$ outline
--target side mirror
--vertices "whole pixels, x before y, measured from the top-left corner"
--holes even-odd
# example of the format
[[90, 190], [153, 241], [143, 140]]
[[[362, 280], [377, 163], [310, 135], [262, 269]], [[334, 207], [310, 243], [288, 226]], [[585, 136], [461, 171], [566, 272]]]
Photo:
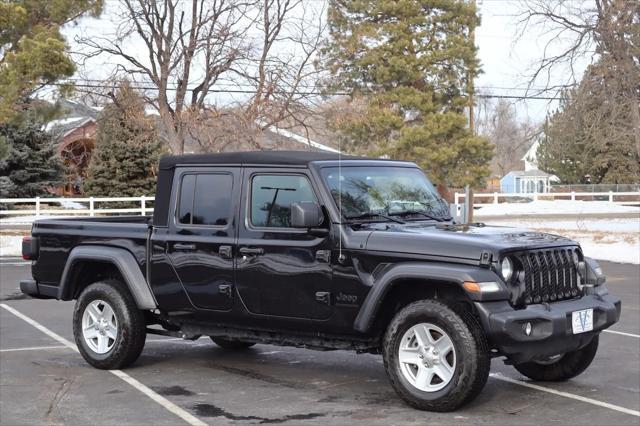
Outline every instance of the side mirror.
[[318, 204], [314, 202], [300, 202], [298, 203], [292, 203], [290, 207], [290, 223], [293, 228], [311, 228], [319, 226], [324, 221], [322, 210]]

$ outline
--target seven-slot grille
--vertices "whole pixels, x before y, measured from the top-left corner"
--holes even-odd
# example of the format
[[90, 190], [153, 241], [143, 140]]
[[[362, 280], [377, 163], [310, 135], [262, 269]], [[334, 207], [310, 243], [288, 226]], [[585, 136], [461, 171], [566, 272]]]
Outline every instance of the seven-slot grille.
[[557, 249], [534, 250], [520, 253], [516, 256], [521, 263], [524, 273], [524, 303], [528, 304], [544, 302], [549, 302], [573, 298], [579, 295], [579, 286], [578, 267], [575, 258], [581, 258], [579, 248], [563, 248]]

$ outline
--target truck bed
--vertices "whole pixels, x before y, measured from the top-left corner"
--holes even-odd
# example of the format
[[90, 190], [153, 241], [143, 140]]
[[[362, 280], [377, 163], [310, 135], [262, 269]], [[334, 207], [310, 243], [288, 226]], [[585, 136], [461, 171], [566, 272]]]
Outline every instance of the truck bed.
[[37, 238], [40, 250], [38, 259], [33, 263], [32, 272], [35, 280], [47, 285], [58, 285], [69, 254], [74, 247], [81, 245], [93, 245], [97, 244], [123, 248], [132, 253], [142, 268], [146, 259], [146, 246], [151, 216], [117, 216], [49, 219], [37, 220], [32, 226], [32, 236]]

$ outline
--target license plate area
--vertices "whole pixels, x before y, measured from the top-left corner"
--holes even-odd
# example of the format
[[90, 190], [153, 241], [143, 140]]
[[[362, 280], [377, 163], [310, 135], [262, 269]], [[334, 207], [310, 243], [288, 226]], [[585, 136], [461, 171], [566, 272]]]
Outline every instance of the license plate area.
[[573, 334], [578, 334], [594, 330], [593, 329], [593, 309], [586, 309], [572, 312], [572, 330]]

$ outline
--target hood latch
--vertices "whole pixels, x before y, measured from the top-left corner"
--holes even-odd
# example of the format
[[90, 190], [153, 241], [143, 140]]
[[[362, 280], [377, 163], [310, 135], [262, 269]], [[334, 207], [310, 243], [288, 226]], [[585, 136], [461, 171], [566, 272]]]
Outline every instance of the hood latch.
[[485, 251], [482, 251], [479, 264], [484, 267], [488, 267], [491, 265], [492, 259], [492, 253], [488, 251], [484, 250]]

